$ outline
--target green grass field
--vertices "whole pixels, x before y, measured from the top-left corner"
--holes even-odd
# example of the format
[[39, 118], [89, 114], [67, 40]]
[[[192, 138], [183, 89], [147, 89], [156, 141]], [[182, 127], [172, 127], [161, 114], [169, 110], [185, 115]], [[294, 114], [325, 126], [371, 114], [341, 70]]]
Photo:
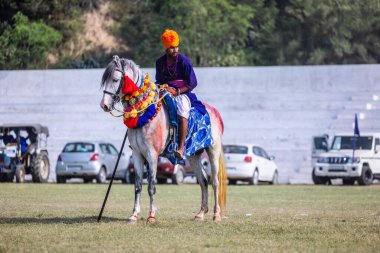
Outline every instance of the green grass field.
[[[127, 225], [126, 218], [131, 214], [134, 196], [132, 185], [114, 184], [100, 224], [96, 222], [108, 185], [84, 184], [0, 184], [0, 252], [233, 252], [380, 252], [380, 184], [368, 187], [350, 186], [292, 186], [284, 185], [272, 186], [264, 185], [254, 186], [244, 185], [230, 186], [228, 190], [228, 209], [220, 223], [212, 223], [212, 213], [208, 213], [206, 222], [194, 222], [192, 219], [200, 207], [200, 189], [198, 185], [188, 184], [179, 186], [169, 185], [158, 185], [155, 203], [158, 208], [156, 224], [147, 224], [149, 198], [147, 192], [147, 185], [144, 185], [141, 219], [137, 224]], [[211, 211], [213, 199], [209, 198]]]

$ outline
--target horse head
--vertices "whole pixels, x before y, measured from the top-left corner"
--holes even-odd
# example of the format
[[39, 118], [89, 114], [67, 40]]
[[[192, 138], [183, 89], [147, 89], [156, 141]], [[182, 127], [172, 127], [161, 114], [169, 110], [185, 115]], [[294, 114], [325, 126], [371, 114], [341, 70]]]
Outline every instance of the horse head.
[[103, 96], [100, 105], [105, 112], [109, 112], [113, 110], [115, 105], [119, 102], [122, 96], [124, 90], [133, 90], [136, 85], [141, 78], [141, 71], [138, 66], [131, 60], [117, 57], [119, 56], [114, 56], [112, 61], [108, 64], [103, 74], [101, 84], [101, 88], [103, 88]]

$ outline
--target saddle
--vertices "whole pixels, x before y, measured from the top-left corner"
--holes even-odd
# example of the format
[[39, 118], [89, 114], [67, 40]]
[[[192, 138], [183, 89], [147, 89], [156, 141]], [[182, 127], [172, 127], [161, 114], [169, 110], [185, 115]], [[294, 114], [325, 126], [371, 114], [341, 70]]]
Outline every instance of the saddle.
[[[188, 122], [188, 130], [185, 142], [185, 149], [184, 156], [190, 156], [197, 152], [203, 151], [207, 147], [213, 143], [211, 133], [211, 126], [210, 117], [208, 113], [203, 114], [196, 109], [198, 108], [192, 107], [190, 111]], [[165, 156], [174, 164], [181, 164], [185, 161], [176, 157], [172, 151], [177, 150], [178, 144], [178, 117], [176, 107], [176, 102], [172, 96], [165, 96], [163, 105], [166, 107], [168, 112], [170, 125], [169, 135], [169, 139], [163, 154]]]

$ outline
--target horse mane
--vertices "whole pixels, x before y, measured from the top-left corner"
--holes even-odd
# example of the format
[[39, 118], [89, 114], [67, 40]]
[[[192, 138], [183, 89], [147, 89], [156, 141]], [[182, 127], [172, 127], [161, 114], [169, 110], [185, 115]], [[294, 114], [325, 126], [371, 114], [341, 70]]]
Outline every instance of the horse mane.
[[[113, 59], [107, 66], [103, 74], [101, 84], [101, 88], [103, 88], [105, 84], [111, 81], [112, 81], [113, 75], [114, 72], [117, 67]], [[137, 77], [140, 78], [140, 72], [139, 74], [140, 69], [139, 65], [138, 65], [132, 60], [127, 59], [125, 58], [121, 58], [120, 61], [120, 63], [124, 71], [127, 67], [131, 68], [135, 76], [136, 73], [137, 75]]]

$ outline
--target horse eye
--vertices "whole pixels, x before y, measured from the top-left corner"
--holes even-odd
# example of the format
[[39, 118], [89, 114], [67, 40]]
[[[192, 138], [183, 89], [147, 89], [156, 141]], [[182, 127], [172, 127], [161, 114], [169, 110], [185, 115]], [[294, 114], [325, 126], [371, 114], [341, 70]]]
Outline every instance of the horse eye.
[[114, 77], [113, 82], [116, 82], [120, 79], [115, 79]]

